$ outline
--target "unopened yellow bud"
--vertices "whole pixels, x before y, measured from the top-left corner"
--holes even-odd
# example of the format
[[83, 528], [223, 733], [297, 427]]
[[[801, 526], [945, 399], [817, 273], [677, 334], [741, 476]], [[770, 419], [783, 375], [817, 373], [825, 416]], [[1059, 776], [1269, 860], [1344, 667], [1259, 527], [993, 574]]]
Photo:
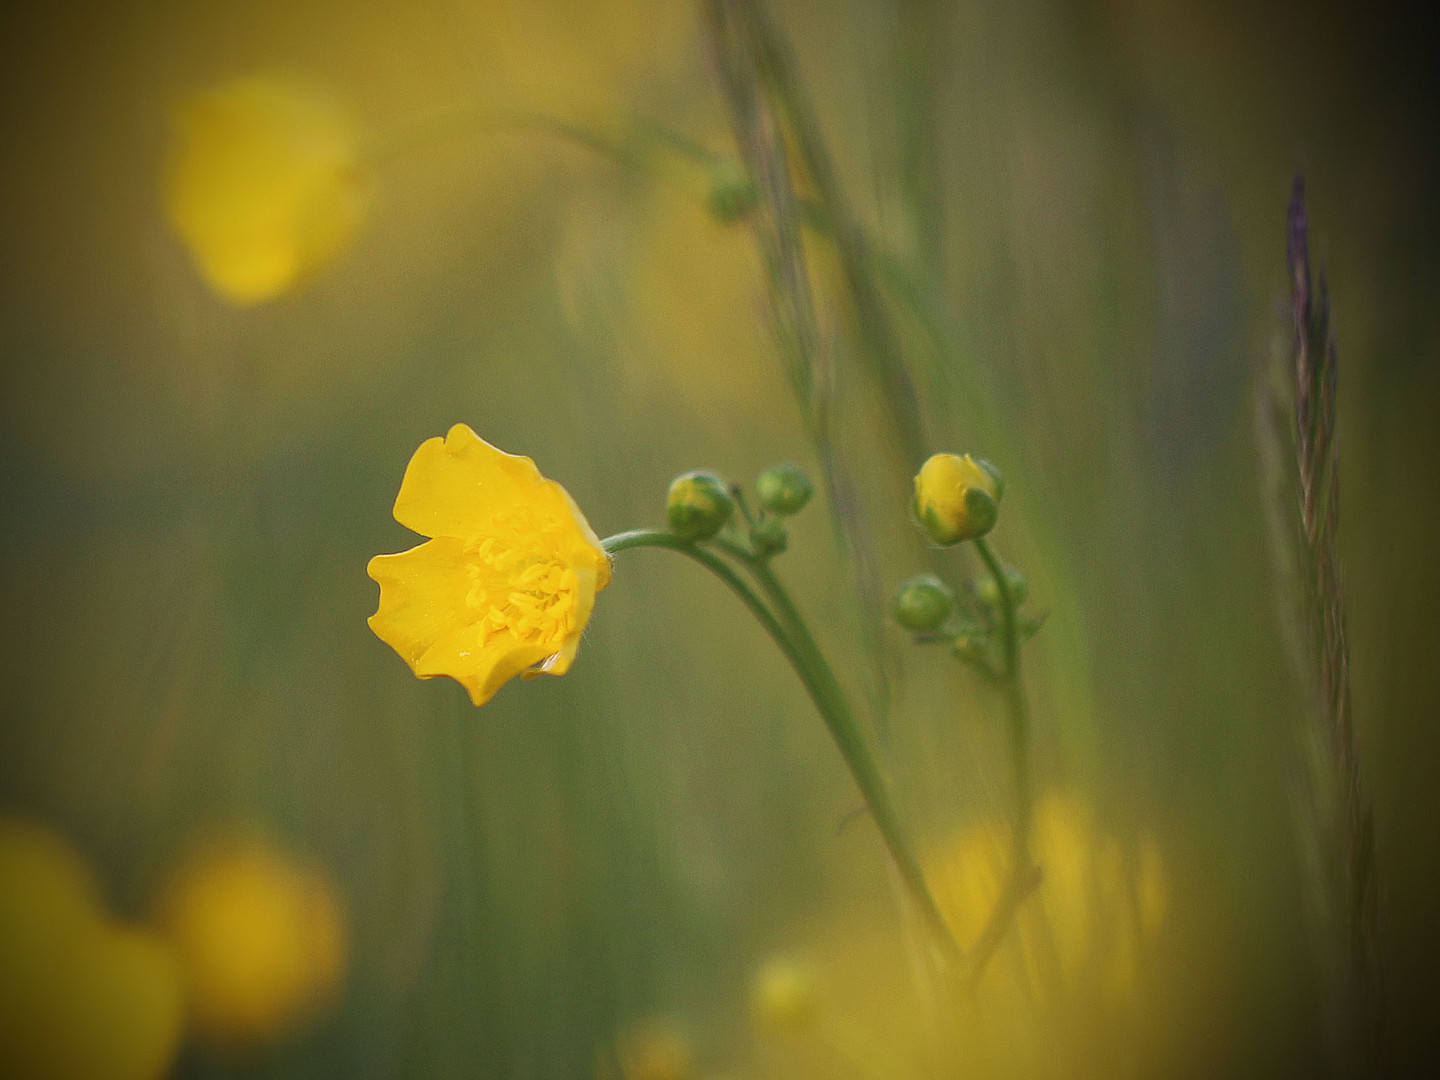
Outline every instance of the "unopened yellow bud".
[[733, 511], [733, 501], [725, 482], [713, 473], [704, 471], [694, 471], [677, 476], [669, 488], [667, 500], [667, 519], [670, 529], [682, 538], [690, 540], [703, 540], [715, 535], [729, 519]]
[[928, 458], [915, 478], [915, 513], [935, 543], [949, 545], [986, 535], [998, 520], [998, 504], [1003, 492], [1003, 481], [993, 465], [968, 454], [941, 453]]

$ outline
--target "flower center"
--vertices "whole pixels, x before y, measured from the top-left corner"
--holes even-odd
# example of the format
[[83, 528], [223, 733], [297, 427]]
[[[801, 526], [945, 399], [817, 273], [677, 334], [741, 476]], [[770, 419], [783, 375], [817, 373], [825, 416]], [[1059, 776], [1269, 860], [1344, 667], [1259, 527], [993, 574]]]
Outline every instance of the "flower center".
[[485, 531], [466, 543], [468, 587], [466, 606], [476, 613], [482, 648], [504, 635], [516, 643], [559, 649], [574, 628], [577, 579], [575, 571], [560, 560], [543, 522], [527, 510], [519, 508], [494, 515]]

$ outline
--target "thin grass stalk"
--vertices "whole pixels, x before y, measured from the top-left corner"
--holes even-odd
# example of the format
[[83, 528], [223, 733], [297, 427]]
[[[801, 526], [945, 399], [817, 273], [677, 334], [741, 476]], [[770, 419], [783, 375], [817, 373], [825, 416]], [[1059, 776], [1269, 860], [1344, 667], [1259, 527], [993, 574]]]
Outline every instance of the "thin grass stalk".
[[756, 0], [734, 0], [732, 5], [750, 37], [762, 85], [771, 93], [796, 147], [798, 158], [815, 190], [818, 210], [823, 214], [838, 253], [864, 351], [882, 389], [909, 468], [912, 472], [930, 453], [931, 441], [927, 435], [918, 397], [874, 271], [868, 239], [843, 194], [831, 155], [821, 134], [818, 119], [798, 75], [791, 48], [764, 6]]
[[1307, 693], [1307, 722], [1302, 745], [1303, 773], [1299, 812], [1318, 962], [1326, 985], [1328, 1021], [1337, 1068], [1348, 1075], [1374, 1075], [1383, 1069], [1384, 1021], [1379, 879], [1376, 869], [1373, 819], [1364, 789], [1352, 707], [1344, 589], [1337, 544], [1339, 519], [1338, 357], [1324, 272], [1312, 280], [1303, 178], [1297, 175], [1288, 214], [1287, 257], [1291, 298], [1282, 369], [1261, 392], [1259, 432], [1285, 622], [1295, 628], [1291, 643], [1292, 662]]
[[704, 5], [709, 48], [739, 151], [756, 190], [756, 204], [749, 218], [768, 274], [772, 317], [780, 351], [800, 405], [821, 468], [822, 478], [844, 554], [862, 604], [861, 625], [871, 676], [869, 689], [878, 725], [882, 726], [889, 696], [879, 629], [883, 604], [878, 568], [853, 481], [832, 436], [836, 372], [833, 344], [821, 334], [804, 254], [803, 225], [805, 210], [796, 192], [782, 122], [772, 99], [762, 92], [763, 83], [745, 4], [736, 0], [710, 0]]

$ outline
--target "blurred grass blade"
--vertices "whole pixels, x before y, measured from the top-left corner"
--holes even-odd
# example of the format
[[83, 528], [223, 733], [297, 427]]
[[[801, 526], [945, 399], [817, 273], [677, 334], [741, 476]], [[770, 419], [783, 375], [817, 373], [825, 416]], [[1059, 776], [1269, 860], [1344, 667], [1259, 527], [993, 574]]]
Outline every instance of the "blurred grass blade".
[[1379, 1066], [1383, 1039], [1383, 986], [1380, 951], [1379, 883], [1375, 865], [1373, 820], [1363, 788], [1352, 710], [1344, 592], [1338, 555], [1339, 455], [1337, 416], [1338, 357], [1324, 272], [1312, 283], [1304, 179], [1297, 175], [1288, 214], [1287, 263], [1290, 281], [1289, 322], [1271, 379], [1260, 391], [1259, 435], [1283, 614], [1290, 632], [1290, 655], [1307, 700], [1302, 745], [1302, 787], [1297, 808], [1317, 958], [1328, 991], [1327, 1020], [1337, 1065], [1343, 1074], [1370, 1074]]

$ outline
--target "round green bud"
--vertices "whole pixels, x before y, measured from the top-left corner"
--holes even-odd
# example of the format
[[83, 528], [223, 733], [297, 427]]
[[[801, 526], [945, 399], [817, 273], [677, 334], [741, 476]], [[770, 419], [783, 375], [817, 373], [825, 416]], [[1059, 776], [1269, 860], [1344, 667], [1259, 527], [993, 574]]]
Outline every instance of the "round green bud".
[[788, 546], [788, 530], [781, 519], [773, 517], [766, 517], [757, 522], [749, 533], [753, 548], [758, 555], [767, 556], [784, 552]]
[[796, 464], [784, 463], [766, 468], [758, 477], [756, 483], [756, 494], [762, 506], [773, 513], [781, 515], [792, 515], [803, 509], [813, 495], [813, 483], [805, 470]]
[[714, 218], [723, 223], [732, 223], [746, 216], [758, 202], [757, 188], [739, 161], [726, 160], [712, 170], [711, 185], [706, 197], [707, 208]]
[[917, 517], [935, 542], [946, 546], [983, 536], [993, 528], [998, 518], [998, 504], [1004, 487], [997, 470], [987, 462], [951, 453], [940, 453], [927, 460], [915, 477], [914, 509]]
[[669, 528], [680, 537], [690, 540], [702, 540], [714, 536], [727, 522], [734, 510], [733, 500], [725, 483], [719, 476], [707, 471], [692, 471], [676, 477], [669, 487], [666, 511]]
[[933, 574], [925, 573], [915, 576], [902, 583], [896, 594], [893, 611], [894, 617], [903, 628], [919, 633], [935, 632], [946, 621], [954, 607], [955, 599], [953, 593], [945, 583]]
[[[1028, 596], [1028, 578], [1016, 568], [1006, 567], [1004, 571], [1008, 586], [1012, 604], [1018, 608]], [[981, 600], [991, 607], [999, 607], [1001, 600], [998, 585], [993, 577], [986, 575], [977, 582], [976, 589]]]

